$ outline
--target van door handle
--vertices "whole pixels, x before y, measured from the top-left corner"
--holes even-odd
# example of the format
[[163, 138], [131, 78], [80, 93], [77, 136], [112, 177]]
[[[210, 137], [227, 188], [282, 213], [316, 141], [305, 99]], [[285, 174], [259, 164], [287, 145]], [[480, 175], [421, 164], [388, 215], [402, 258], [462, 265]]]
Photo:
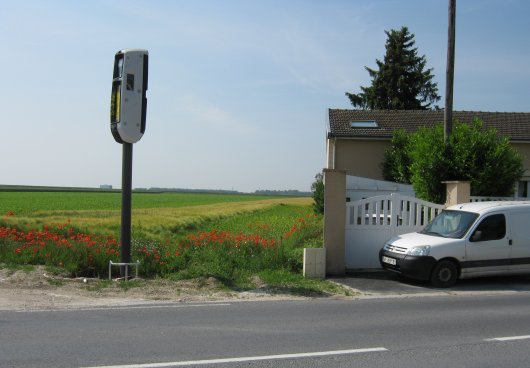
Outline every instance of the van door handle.
[[513, 243], [512, 239], [509, 239], [509, 245], [511, 246]]

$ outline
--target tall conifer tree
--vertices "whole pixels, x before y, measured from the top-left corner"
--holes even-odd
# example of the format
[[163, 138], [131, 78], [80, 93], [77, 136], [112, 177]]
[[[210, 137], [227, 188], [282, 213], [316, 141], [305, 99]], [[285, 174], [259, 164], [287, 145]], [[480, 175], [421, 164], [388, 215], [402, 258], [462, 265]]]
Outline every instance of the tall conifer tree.
[[365, 109], [423, 110], [435, 108], [434, 104], [440, 99], [438, 92], [437, 83], [433, 82], [432, 69], [426, 69], [427, 61], [425, 55], [419, 56], [415, 45], [414, 34], [410, 34], [407, 27], [402, 27], [399, 31], [393, 30], [385, 32], [387, 36], [385, 57], [383, 62], [376, 58], [378, 70], [365, 67], [372, 79], [372, 85], [367, 87], [361, 87], [362, 92], [357, 94], [346, 93], [354, 107]]

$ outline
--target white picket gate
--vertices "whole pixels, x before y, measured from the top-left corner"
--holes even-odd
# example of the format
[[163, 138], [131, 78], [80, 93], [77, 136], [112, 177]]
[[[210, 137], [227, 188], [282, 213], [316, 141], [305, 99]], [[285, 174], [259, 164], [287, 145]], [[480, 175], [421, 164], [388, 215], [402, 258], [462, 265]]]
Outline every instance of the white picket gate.
[[397, 193], [373, 197], [353, 202], [346, 203], [345, 253], [345, 264], [347, 269], [359, 269], [380, 268], [378, 253], [388, 239], [394, 236], [410, 232], [419, 231], [442, 210], [444, 206], [425, 201], [412, 197], [404, 196]]

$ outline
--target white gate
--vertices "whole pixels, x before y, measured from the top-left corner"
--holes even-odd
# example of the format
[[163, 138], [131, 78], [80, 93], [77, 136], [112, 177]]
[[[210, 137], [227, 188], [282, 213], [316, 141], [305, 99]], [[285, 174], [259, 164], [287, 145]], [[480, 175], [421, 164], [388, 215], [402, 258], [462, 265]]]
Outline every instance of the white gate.
[[353, 202], [346, 203], [345, 256], [345, 265], [347, 269], [380, 268], [378, 253], [388, 239], [394, 236], [410, 232], [419, 231], [443, 209], [445, 205], [440, 205], [414, 198], [401, 195], [397, 193], [373, 197]]

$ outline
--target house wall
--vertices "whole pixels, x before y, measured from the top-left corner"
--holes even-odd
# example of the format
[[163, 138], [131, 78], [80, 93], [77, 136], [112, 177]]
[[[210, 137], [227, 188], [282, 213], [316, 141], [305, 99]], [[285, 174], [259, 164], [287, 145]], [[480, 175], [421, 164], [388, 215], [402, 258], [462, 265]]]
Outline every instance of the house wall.
[[[390, 145], [390, 140], [368, 140], [346, 139], [328, 139], [328, 155], [327, 160], [328, 164], [327, 168], [337, 169], [346, 171], [346, 175], [358, 176], [382, 180], [382, 171], [380, 166], [384, 159], [384, 152]], [[510, 143], [516, 150], [522, 154], [523, 158], [523, 167], [525, 171], [524, 180], [530, 180], [530, 143]]]
[[[334, 150], [328, 150], [328, 153], [334, 153], [334, 159], [328, 156], [328, 168], [333, 168], [346, 171], [347, 175], [357, 176], [382, 180], [382, 172], [380, 165], [384, 160], [384, 150], [390, 146], [390, 140], [361, 140], [342, 139], [334, 141]], [[335, 165], [330, 167], [330, 163]]]

